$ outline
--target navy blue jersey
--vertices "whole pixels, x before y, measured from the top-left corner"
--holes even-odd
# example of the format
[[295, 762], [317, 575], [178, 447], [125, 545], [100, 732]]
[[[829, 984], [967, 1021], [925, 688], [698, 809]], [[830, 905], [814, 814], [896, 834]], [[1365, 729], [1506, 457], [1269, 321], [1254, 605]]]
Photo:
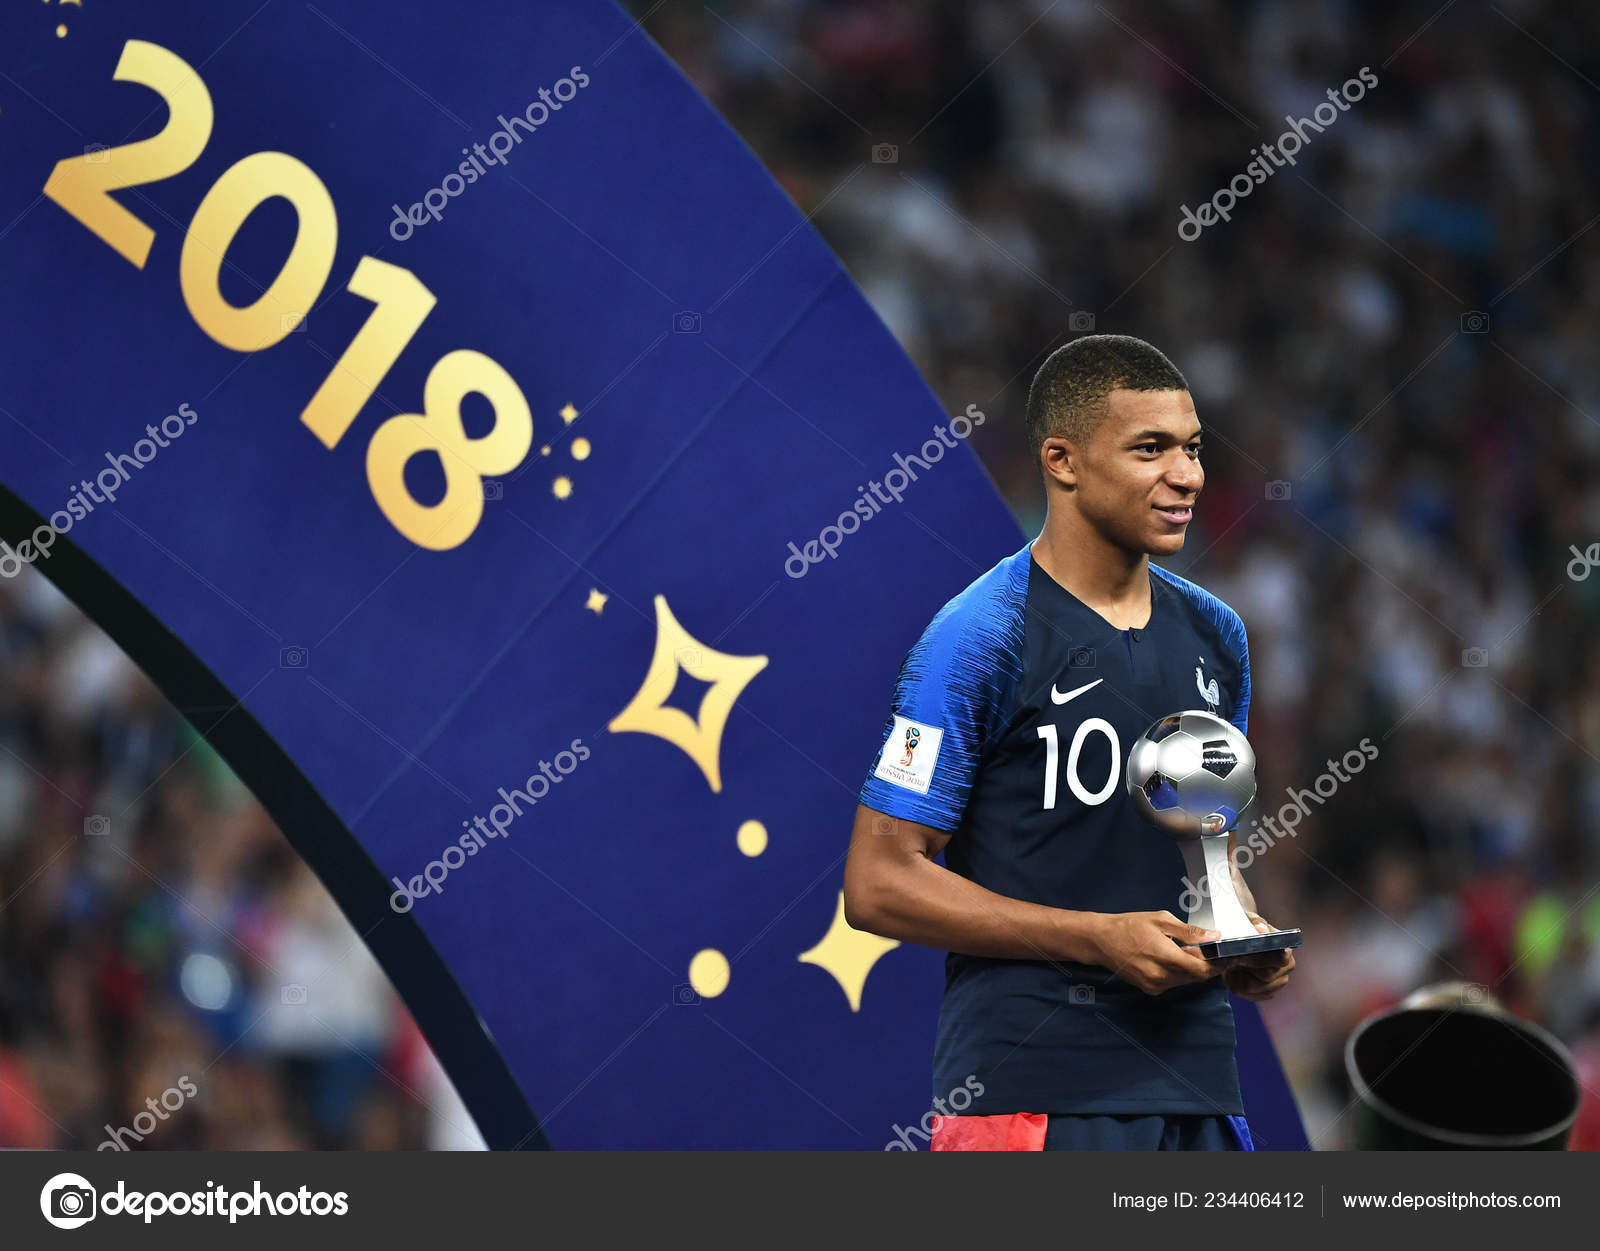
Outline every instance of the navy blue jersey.
[[[865, 807], [953, 833], [944, 853], [947, 868], [1001, 895], [1064, 909], [1110, 913], [1168, 909], [1180, 918], [1185, 862], [1176, 841], [1141, 818], [1126, 794], [1124, 771], [1132, 744], [1159, 717], [1188, 709], [1212, 710], [1246, 731], [1250, 684], [1245, 629], [1234, 610], [1192, 582], [1150, 565], [1152, 614], [1145, 628], [1119, 630], [1057, 583], [1024, 548], [996, 565], [943, 607], [905, 658], [896, 682], [886, 738], [859, 796]], [[1103, 968], [1066, 961], [999, 959], [949, 953], [934, 1059], [934, 1096], [942, 1098], [976, 1076], [984, 1091], [964, 1113], [1160, 1113], [1241, 1114], [1232, 1010], [1220, 978], [1150, 996]]]

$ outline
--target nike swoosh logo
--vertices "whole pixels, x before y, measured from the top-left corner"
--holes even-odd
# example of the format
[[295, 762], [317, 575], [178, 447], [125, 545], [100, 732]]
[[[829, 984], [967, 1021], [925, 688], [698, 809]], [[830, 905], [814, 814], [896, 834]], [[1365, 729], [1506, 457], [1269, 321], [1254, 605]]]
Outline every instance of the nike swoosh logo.
[[1066, 703], [1101, 683], [1105, 679], [1101, 678], [1064, 694], [1060, 692], [1052, 685], [1050, 694], [1053, 704], [1060, 705]]

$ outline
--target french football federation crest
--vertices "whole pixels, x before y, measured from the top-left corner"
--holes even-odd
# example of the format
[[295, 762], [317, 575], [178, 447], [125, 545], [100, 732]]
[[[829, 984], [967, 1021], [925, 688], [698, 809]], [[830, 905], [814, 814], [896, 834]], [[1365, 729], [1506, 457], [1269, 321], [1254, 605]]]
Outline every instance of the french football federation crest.
[[1200, 662], [1195, 671], [1197, 687], [1200, 693], [1207, 703], [1209, 712], [1217, 715], [1220, 695], [1218, 684], [1215, 678], [1210, 679], [1209, 683], [1205, 678], [1201, 667], [1204, 663], [1203, 658], [1198, 658]]

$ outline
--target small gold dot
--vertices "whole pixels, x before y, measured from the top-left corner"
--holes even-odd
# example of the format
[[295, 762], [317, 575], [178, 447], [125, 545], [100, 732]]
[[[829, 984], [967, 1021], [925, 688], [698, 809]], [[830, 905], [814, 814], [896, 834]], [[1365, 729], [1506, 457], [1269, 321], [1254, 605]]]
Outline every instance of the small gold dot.
[[591, 452], [592, 448], [589, 440], [580, 436], [573, 440], [571, 446], [571, 453], [574, 458], [581, 461], [587, 459]]
[[559, 499], [567, 499], [572, 494], [572, 483], [566, 476], [556, 478], [552, 487], [553, 494]]
[[760, 855], [766, 848], [768, 841], [768, 834], [764, 825], [759, 821], [747, 820], [739, 828], [737, 834], [737, 844], [740, 851], [747, 856], [752, 857]]
[[561, 409], [559, 414], [562, 418], [565, 424], [569, 424], [576, 419], [579, 414], [578, 410], [570, 402]]
[[540, 454], [543, 456], [549, 456], [551, 452], [551, 448], [548, 446], [541, 447]]
[[56, 31], [57, 38], [65, 38], [68, 32], [68, 29], [64, 23], [57, 26]]
[[689, 981], [696, 993], [706, 998], [713, 998], [722, 994], [727, 988], [730, 978], [730, 967], [726, 958], [716, 949], [705, 949], [694, 955], [689, 968]]

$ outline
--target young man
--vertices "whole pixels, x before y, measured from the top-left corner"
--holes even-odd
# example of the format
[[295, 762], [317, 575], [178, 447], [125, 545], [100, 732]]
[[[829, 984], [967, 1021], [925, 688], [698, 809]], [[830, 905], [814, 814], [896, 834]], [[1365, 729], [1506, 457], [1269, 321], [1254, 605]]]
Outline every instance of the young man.
[[[1124, 789], [1126, 753], [1155, 719], [1183, 709], [1210, 708], [1246, 731], [1250, 684], [1245, 628], [1232, 609], [1196, 585], [1149, 563], [1179, 551], [1205, 477], [1199, 461], [1201, 428], [1184, 378], [1160, 351], [1135, 337], [1097, 334], [1075, 340], [1048, 357], [1029, 390], [1026, 431], [1044, 474], [1048, 511], [1042, 535], [945, 604], [903, 661], [885, 740], [861, 793], [845, 874], [845, 912], [852, 927], [949, 952], [934, 1060], [935, 1107], [958, 1088], [982, 1093], [938, 1122], [932, 1147], [1249, 1149], [1234, 1055], [1234, 1022], [1226, 991], [1265, 1000], [1283, 988], [1295, 963], [1290, 951], [1209, 963], [1194, 945], [1218, 936], [1175, 917], [1186, 867], [1176, 841], [1139, 817]], [[1259, 931], [1268, 926], [1235, 869], [1236, 887]]]

